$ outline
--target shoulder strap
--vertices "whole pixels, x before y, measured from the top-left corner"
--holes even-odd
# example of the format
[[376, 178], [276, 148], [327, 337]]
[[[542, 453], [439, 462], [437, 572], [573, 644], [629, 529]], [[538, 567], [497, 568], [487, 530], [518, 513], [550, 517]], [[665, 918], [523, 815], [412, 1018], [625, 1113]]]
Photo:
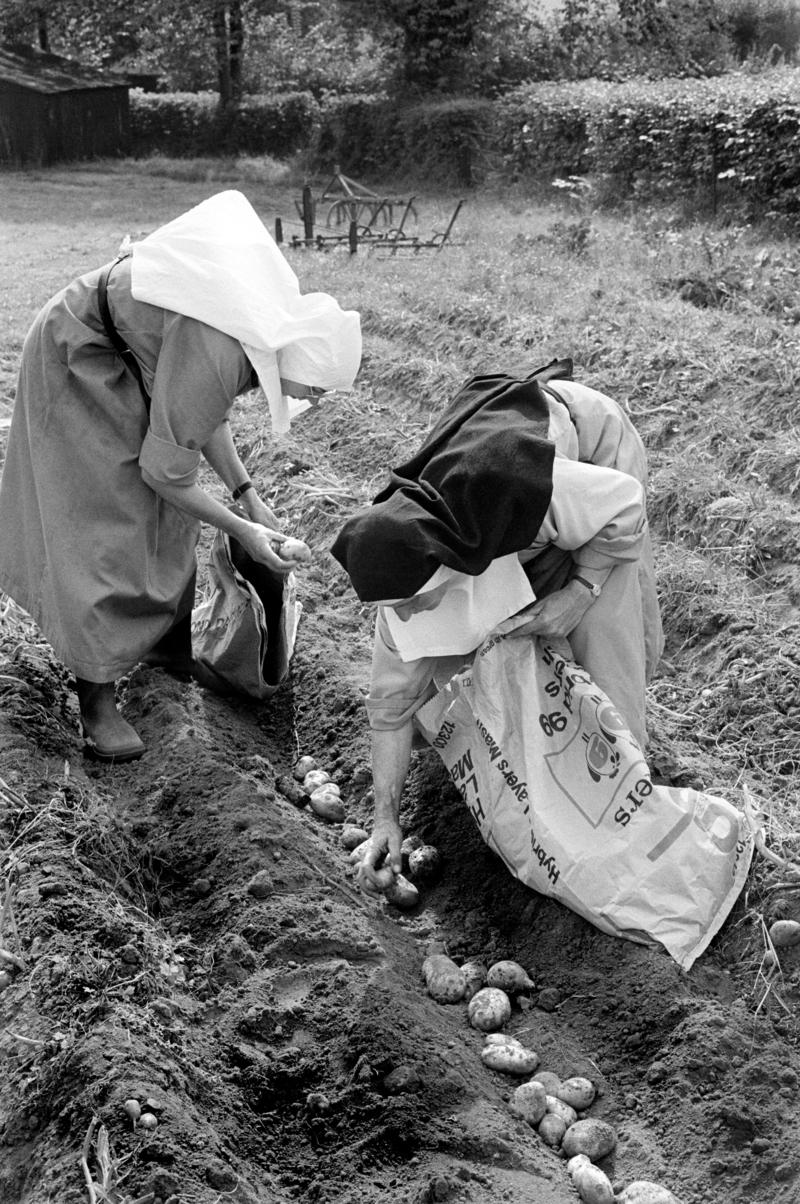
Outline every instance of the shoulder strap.
[[124, 341], [114, 325], [108, 304], [107, 291], [109, 277], [112, 270], [125, 256], [119, 256], [102, 272], [98, 283], [97, 292], [99, 313], [106, 332], [113, 346], [125, 365], [134, 376], [140, 388], [148, 415], [150, 410], [150, 396], [145, 386], [140, 366], [134, 354]]

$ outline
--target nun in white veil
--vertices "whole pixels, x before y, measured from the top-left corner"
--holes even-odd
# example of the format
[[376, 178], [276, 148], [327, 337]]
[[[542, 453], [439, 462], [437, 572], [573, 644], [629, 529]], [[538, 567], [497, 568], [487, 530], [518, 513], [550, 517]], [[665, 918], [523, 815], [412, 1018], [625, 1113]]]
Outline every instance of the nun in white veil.
[[[323, 293], [302, 294], [296, 276], [244, 195], [229, 190], [208, 199], [137, 244], [123, 257], [72, 282], [43, 307], [25, 341], [7, 454], [0, 486], [0, 587], [33, 617], [58, 656], [75, 675], [87, 754], [107, 762], [133, 761], [145, 751], [143, 742], [115, 707], [115, 681], [145, 658], [177, 669], [191, 664], [190, 624], [200, 523], [206, 522], [233, 536], [253, 559], [285, 574], [310, 555], [302, 541], [288, 539], [250, 481], [232, 442], [228, 418], [237, 396], [261, 383], [275, 434], [287, 432], [291, 418], [329, 390], [351, 388], [362, 353], [359, 317]], [[197, 485], [201, 459], [211, 466], [244, 512], [237, 514]]]

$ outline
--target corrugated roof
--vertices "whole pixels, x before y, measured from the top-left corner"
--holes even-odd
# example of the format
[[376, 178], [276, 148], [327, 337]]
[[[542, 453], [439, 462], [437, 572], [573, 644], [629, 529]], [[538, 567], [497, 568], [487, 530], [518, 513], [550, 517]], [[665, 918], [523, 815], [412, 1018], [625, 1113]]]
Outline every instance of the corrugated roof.
[[95, 88], [104, 88], [128, 86], [125, 78], [113, 77], [63, 57], [25, 48], [0, 46], [0, 79], [30, 90], [45, 93], [54, 93]]

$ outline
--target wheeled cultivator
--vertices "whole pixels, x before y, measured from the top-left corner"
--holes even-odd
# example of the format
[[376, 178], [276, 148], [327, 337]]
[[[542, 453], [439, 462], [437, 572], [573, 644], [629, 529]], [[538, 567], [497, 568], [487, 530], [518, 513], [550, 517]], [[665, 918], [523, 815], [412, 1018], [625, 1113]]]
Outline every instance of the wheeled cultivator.
[[[309, 185], [304, 186], [300, 200], [294, 203], [303, 225], [303, 234], [291, 234], [287, 244], [293, 248], [329, 249], [347, 244], [351, 255], [360, 249], [381, 251], [390, 257], [405, 251], [414, 254], [427, 249], [440, 250], [449, 241], [454, 224], [463, 205], [463, 199], [458, 202], [444, 230], [433, 232], [428, 236], [408, 232], [408, 224], [418, 222], [415, 196], [405, 197], [379, 195], [341, 174], [338, 169], [319, 198], [315, 200]], [[278, 217], [275, 222], [275, 239], [280, 244], [284, 242], [283, 221]], [[317, 212], [327, 204], [324, 231], [316, 229]], [[398, 213], [397, 225], [393, 223]]]

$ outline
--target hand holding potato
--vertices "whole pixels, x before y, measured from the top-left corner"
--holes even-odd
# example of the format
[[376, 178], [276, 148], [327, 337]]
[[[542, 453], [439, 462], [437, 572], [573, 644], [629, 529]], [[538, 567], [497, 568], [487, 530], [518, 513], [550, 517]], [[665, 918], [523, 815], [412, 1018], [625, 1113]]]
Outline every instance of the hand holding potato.
[[401, 871], [402, 865], [400, 846], [402, 842], [402, 833], [398, 822], [390, 817], [382, 820], [376, 820], [375, 826], [359, 864], [357, 874], [359, 885], [369, 893], [381, 893], [391, 886]]
[[280, 532], [257, 523], [245, 522], [241, 532], [237, 532], [237, 537], [248, 555], [254, 560], [282, 574], [287, 574], [300, 565], [308, 563], [311, 557], [310, 550], [302, 541], [285, 536]]

